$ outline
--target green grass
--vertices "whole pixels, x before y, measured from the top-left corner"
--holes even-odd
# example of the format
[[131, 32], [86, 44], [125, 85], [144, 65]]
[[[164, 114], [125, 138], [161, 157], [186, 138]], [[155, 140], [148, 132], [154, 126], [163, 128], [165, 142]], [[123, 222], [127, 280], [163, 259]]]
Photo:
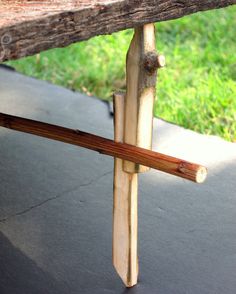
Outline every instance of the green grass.
[[[181, 19], [157, 24], [157, 45], [158, 51], [165, 54], [167, 61], [167, 66], [159, 72], [159, 78], [157, 90], [157, 100], [155, 106], [155, 115], [169, 121], [202, 133], [218, 135], [230, 141], [236, 142], [236, 6], [225, 9], [196, 14]], [[106, 99], [110, 99], [114, 90], [125, 88], [125, 57], [132, 35], [132, 31], [128, 30], [108, 36], [96, 37], [86, 42], [82, 42], [63, 49], [57, 49], [42, 53], [38, 56], [31, 57], [8, 63], [23, 73], [80, 91]]]

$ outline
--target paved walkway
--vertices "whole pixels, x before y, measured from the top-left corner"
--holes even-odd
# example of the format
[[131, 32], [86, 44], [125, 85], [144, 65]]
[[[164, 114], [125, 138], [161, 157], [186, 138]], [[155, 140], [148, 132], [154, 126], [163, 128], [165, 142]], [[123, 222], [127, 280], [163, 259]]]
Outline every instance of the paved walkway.
[[[0, 128], [0, 294], [32, 294], [65, 293], [98, 294], [102, 293], [165, 294], [235, 294], [236, 280], [236, 145], [215, 137], [202, 135], [156, 119], [154, 125], [154, 149], [175, 156], [200, 163], [209, 167], [209, 176], [206, 184], [198, 185], [154, 170], [140, 176], [139, 211], [140, 284], [131, 290], [126, 290], [113, 269], [111, 254], [112, 216], [112, 181], [113, 159], [84, 149]], [[5, 69], [0, 69], [0, 111], [79, 129], [112, 138], [113, 134], [112, 120], [109, 116], [106, 105], [99, 101], [44, 82], [29, 78]]]

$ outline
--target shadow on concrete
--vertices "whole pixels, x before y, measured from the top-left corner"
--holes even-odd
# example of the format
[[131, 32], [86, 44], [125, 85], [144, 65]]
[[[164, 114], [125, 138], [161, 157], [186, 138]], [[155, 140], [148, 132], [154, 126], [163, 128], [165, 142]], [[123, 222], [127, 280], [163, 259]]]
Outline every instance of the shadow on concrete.
[[66, 293], [62, 290], [64, 289], [63, 283], [54, 279], [50, 274], [45, 272], [38, 267], [37, 264], [28, 257], [21, 251], [17, 248], [13, 246], [11, 242], [0, 232], [0, 294], [29, 294], [36, 293], [34, 294], [51, 293]]

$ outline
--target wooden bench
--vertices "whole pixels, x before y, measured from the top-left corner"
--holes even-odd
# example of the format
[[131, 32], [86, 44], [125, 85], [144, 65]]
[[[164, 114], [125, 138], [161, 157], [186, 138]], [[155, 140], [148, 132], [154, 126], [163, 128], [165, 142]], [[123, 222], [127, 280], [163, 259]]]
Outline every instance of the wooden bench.
[[236, 0], [197, 0], [158, 0], [74, 0], [30, 1], [26, 0], [12, 1], [2, 0], [0, 6], [0, 62], [29, 56], [52, 48], [68, 46], [72, 43], [88, 39], [97, 35], [108, 34], [129, 28], [135, 28], [134, 36], [127, 54], [127, 61], [126, 70], [127, 82], [126, 93], [114, 93], [115, 116], [115, 141], [110, 140], [76, 130], [72, 130], [57, 126], [0, 113], [0, 126], [88, 148], [111, 156], [115, 157], [114, 178], [113, 248], [113, 263], [118, 273], [126, 286], [131, 287], [137, 283], [138, 276], [137, 231], [138, 233], [137, 217], [138, 213], [137, 202], [138, 173], [147, 171], [151, 167], [200, 183], [206, 179], [206, 168], [186, 161], [151, 151], [152, 136], [153, 105], [155, 97], [157, 70], [164, 66], [165, 61], [164, 57], [157, 54], [155, 47], [155, 29], [153, 23], [178, 18], [195, 12], [224, 7], [236, 4]]

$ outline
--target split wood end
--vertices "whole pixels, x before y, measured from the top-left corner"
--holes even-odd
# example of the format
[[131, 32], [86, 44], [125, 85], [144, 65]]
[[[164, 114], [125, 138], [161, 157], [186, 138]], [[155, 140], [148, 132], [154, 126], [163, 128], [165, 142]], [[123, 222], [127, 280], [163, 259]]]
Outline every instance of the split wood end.
[[[196, 164], [184, 161], [185, 162], [180, 162], [178, 169], [178, 172], [182, 173], [179, 175], [179, 176], [187, 179], [199, 184], [204, 182], [206, 180], [207, 176], [207, 168], [203, 166]], [[181, 175], [182, 174], [182, 177]]]
[[198, 169], [196, 176], [196, 183], [202, 183], [206, 180], [207, 176], [207, 168], [202, 166]]

